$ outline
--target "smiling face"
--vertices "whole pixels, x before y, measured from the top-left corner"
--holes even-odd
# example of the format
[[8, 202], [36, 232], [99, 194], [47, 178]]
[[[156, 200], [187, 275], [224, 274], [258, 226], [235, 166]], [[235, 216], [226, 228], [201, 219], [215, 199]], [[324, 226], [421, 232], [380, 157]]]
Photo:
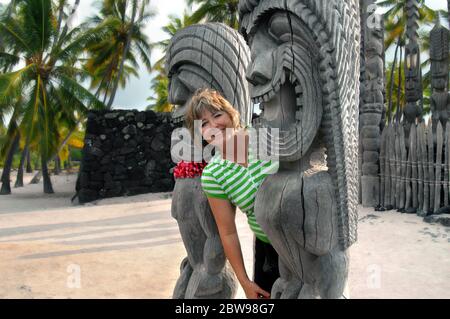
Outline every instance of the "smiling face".
[[225, 142], [232, 138], [235, 128], [232, 121], [231, 117], [228, 113], [223, 110], [214, 111], [212, 112], [206, 109], [205, 109], [202, 114], [199, 120], [201, 120], [201, 133], [203, 138], [210, 144], [217, 147], [222, 148]]
[[195, 138], [200, 133], [206, 142], [222, 149], [225, 142], [229, 140], [233, 135], [236, 129], [241, 128], [240, 115], [226, 99], [216, 91], [209, 89], [201, 89], [196, 92], [187, 103], [186, 110], [186, 126], [190, 131], [191, 135]]

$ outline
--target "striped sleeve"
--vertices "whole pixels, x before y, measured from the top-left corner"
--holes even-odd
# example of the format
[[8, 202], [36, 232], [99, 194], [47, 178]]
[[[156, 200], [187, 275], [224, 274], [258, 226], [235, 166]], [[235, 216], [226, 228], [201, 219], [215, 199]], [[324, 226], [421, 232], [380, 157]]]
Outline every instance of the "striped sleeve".
[[221, 186], [217, 181], [215, 177], [212, 174], [208, 166], [203, 170], [201, 178], [201, 186], [207, 197], [223, 199], [228, 199], [228, 197]]

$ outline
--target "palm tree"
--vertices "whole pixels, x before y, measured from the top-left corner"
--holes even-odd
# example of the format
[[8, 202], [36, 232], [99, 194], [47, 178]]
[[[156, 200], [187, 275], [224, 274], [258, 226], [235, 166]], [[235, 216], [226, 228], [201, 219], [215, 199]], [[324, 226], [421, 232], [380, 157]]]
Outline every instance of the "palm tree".
[[[396, 44], [396, 48], [393, 61], [397, 61], [397, 54], [398, 50], [403, 51], [405, 44], [405, 35], [407, 22], [406, 7], [407, 0], [383, 0], [376, 2], [378, 6], [388, 9], [384, 14], [385, 34], [385, 44], [386, 52], [392, 45]], [[434, 10], [430, 8], [425, 4], [425, 0], [419, 0], [419, 17], [417, 21], [420, 27], [425, 26], [429, 26], [437, 19], [445, 13], [441, 10]], [[398, 104], [397, 99], [392, 93], [393, 89], [397, 90], [397, 95], [404, 96], [404, 88], [401, 86], [390, 85], [393, 83], [398, 83], [398, 71], [395, 75], [396, 80], [392, 82], [392, 76], [394, 76], [393, 69], [397, 69], [395, 64], [387, 71], [391, 74], [391, 78], [387, 79], [386, 88], [387, 95], [394, 100], [389, 100], [388, 116], [392, 110], [396, 110]], [[429, 41], [427, 33], [423, 29], [419, 29], [419, 34], [418, 41], [422, 53], [429, 51]], [[424, 93], [426, 93], [430, 82], [430, 74], [428, 71], [423, 77], [423, 85]], [[430, 59], [425, 59], [422, 63], [422, 69], [426, 68], [430, 63]], [[399, 55], [398, 64], [402, 64], [402, 60], [405, 56]], [[428, 100], [424, 98], [424, 105]], [[404, 105], [400, 103], [401, 108]]]
[[[45, 193], [54, 193], [48, 171], [47, 162], [56, 152], [58, 146], [60, 119], [65, 118], [71, 124], [76, 123], [75, 114], [85, 114], [90, 107], [101, 109], [105, 106], [92, 94], [79, 84], [89, 76], [80, 66], [80, 59], [85, 47], [92, 43], [101, 41], [105, 35], [104, 31], [98, 28], [85, 30], [79, 27], [69, 28], [71, 15], [63, 14], [65, 10], [54, 10], [60, 6], [54, 6], [51, 0], [22, 0], [17, 2], [16, 13], [3, 18], [0, 22], [0, 32], [6, 47], [10, 48], [16, 58], [21, 61], [24, 66], [17, 70], [0, 75], [0, 110], [12, 110], [13, 114], [8, 130], [11, 136], [18, 136], [19, 132], [25, 132], [25, 146], [36, 142], [40, 154]], [[4, 170], [10, 170], [11, 166], [6, 164]], [[59, 0], [58, 4], [66, 3], [66, 0]], [[3, 180], [3, 184], [9, 184], [9, 180]], [[9, 155], [13, 148], [9, 147]], [[60, 25], [54, 21], [61, 21]]]
[[[407, 23], [406, 6], [407, 0], [382, 0], [377, 2], [377, 5], [388, 10], [384, 14], [386, 38], [385, 39], [385, 47], [387, 51], [391, 46], [397, 40], [399, 36], [405, 34], [405, 31]], [[419, 28], [424, 25], [430, 25], [441, 15], [445, 14], [443, 10], [433, 10], [425, 4], [425, 0], [418, 0], [419, 6], [419, 16], [418, 20]]]
[[238, 6], [239, 0], [187, 0], [187, 3], [190, 7], [194, 4], [199, 5], [196, 11], [192, 14], [191, 18], [193, 23], [197, 23], [203, 20], [211, 22], [222, 22], [235, 29], [239, 28], [238, 27]]
[[[157, 46], [163, 50], [164, 56], [166, 52], [169, 45], [171, 39], [178, 31], [198, 22], [195, 22], [190, 11], [185, 10], [181, 18], [175, 15], [169, 15], [169, 23], [161, 29], [169, 36], [165, 39], [152, 45]], [[163, 57], [158, 63], [166, 57]]]
[[85, 67], [93, 77], [91, 88], [97, 88], [97, 96], [103, 93], [105, 103], [109, 96], [108, 108], [111, 108], [119, 85], [125, 87], [127, 80], [131, 75], [138, 76], [137, 70], [139, 67], [138, 58], [142, 61], [149, 71], [151, 70], [151, 64], [150, 60], [151, 50], [148, 37], [144, 34], [144, 29], [148, 20], [154, 16], [154, 13], [147, 9], [150, 0], [139, 1], [119, 0], [103, 0], [101, 3], [101, 9], [99, 14], [90, 19], [89, 25], [100, 27], [107, 31], [108, 35], [103, 40], [88, 47], [89, 54], [89, 58], [86, 63]]
[[148, 101], [154, 102], [148, 106], [146, 110], [152, 110], [156, 112], [171, 112], [173, 106], [168, 103], [168, 87], [169, 81], [164, 69], [164, 63], [163, 65], [164, 60], [160, 60], [158, 64], [157, 62], [152, 70], [157, 72], [156, 76], [152, 80], [151, 84], [151, 88], [156, 97], [149, 97]]
[[161, 48], [163, 52], [163, 57], [155, 63], [152, 69], [153, 72], [156, 72], [156, 76], [152, 79], [151, 88], [156, 97], [149, 97], [148, 101], [154, 102], [146, 108], [159, 112], [170, 112], [173, 106], [168, 103], [168, 87], [169, 81], [164, 67], [166, 60], [165, 58], [168, 46], [172, 37], [180, 30], [188, 26], [193, 24], [193, 20], [192, 20], [189, 12], [186, 10], [181, 18], [174, 15], [169, 15], [169, 23], [161, 29], [168, 35], [168, 38], [159, 42], [153, 44], [153, 46]]

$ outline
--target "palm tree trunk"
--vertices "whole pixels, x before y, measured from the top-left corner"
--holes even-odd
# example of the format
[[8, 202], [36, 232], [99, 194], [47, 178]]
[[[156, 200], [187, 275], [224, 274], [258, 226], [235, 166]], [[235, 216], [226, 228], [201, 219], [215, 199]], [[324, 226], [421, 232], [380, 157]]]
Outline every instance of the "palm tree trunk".
[[33, 169], [31, 165], [31, 151], [28, 147], [28, 150], [26, 160], [27, 160], [26, 167], [26, 172], [29, 173], [33, 173]]
[[23, 179], [24, 170], [25, 162], [28, 152], [28, 146], [26, 145], [23, 150], [22, 153], [18, 170], [18, 172], [14, 188], [19, 188], [24, 186]]
[[20, 138], [20, 134], [18, 133], [14, 136], [14, 140], [8, 152], [3, 171], [1, 179], [2, 185], [1, 189], [0, 190], [0, 195], [7, 195], [11, 194], [10, 175], [11, 170], [13, 161], [14, 154], [19, 145]]
[[390, 80], [390, 86], [388, 94], [388, 103], [389, 101], [388, 110], [388, 122], [390, 122], [391, 121], [391, 117], [393, 112], [392, 107], [393, 106], [392, 95], [394, 83], [394, 73], [396, 66], [398, 54], [399, 44], [400, 46], [400, 41], [398, 41], [396, 47], [394, 55], [394, 59], [393, 64], [391, 69]]
[[42, 172], [43, 182], [43, 189], [45, 194], [52, 194], [54, 193], [51, 181], [48, 170], [47, 163], [47, 159], [45, 156], [44, 152], [42, 152], [41, 157]]
[[[71, 136], [80, 122], [80, 120], [78, 120], [73, 129], [70, 130], [59, 147], [56, 153], [57, 154], [59, 154], [63, 148], [69, 140]], [[30, 183], [31, 184], [35, 184], [39, 183], [42, 172], [40, 171], [38, 172], [37, 172]], [[52, 160], [56, 160], [56, 157], [59, 155], [55, 155]], [[47, 167], [47, 163], [46, 161], [46, 165]], [[37, 182], [32, 182], [35, 181]]]
[[126, 57], [130, 48], [133, 33], [134, 25], [136, 17], [137, 9], [138, 3], [137, 5], [137, 0], [133, 0], [132, 16], [130, 24], [130, 27], [127, 36], [127, 40], [126, 45], [123, 52], [121, 61], [119, 71], [115, 80], [115, 81], [109, 102], [107, 106], [107, 109], [111, 109], [118, 88], [121, 76], [123, 72], [125, 63]]
[[71, 149], [69, 145], [69, 151], [67, 161], [67, 170], [71, 170], [72, 169], [71, 156]]
[[54, 163], [55, 167], [54, 168], [54, 173], [55, 175], [59, 175], [61, 171], [61, 161], [59, 155], [56, 155], [54, 159]]
[[39, 168], [39, 171], [38, 171], [30, 182], [30, 184], [38, 184], [40, 181], [42, 177], [42, 172]]

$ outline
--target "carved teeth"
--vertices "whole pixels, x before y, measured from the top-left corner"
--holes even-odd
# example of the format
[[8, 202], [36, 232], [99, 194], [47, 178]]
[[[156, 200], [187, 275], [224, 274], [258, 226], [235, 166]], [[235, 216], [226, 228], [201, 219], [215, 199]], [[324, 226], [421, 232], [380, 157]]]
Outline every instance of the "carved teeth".
[[279, 91], [281, 87], [281, 84], [279, 83], [277, 83], [274, 88], [275, 91]]

